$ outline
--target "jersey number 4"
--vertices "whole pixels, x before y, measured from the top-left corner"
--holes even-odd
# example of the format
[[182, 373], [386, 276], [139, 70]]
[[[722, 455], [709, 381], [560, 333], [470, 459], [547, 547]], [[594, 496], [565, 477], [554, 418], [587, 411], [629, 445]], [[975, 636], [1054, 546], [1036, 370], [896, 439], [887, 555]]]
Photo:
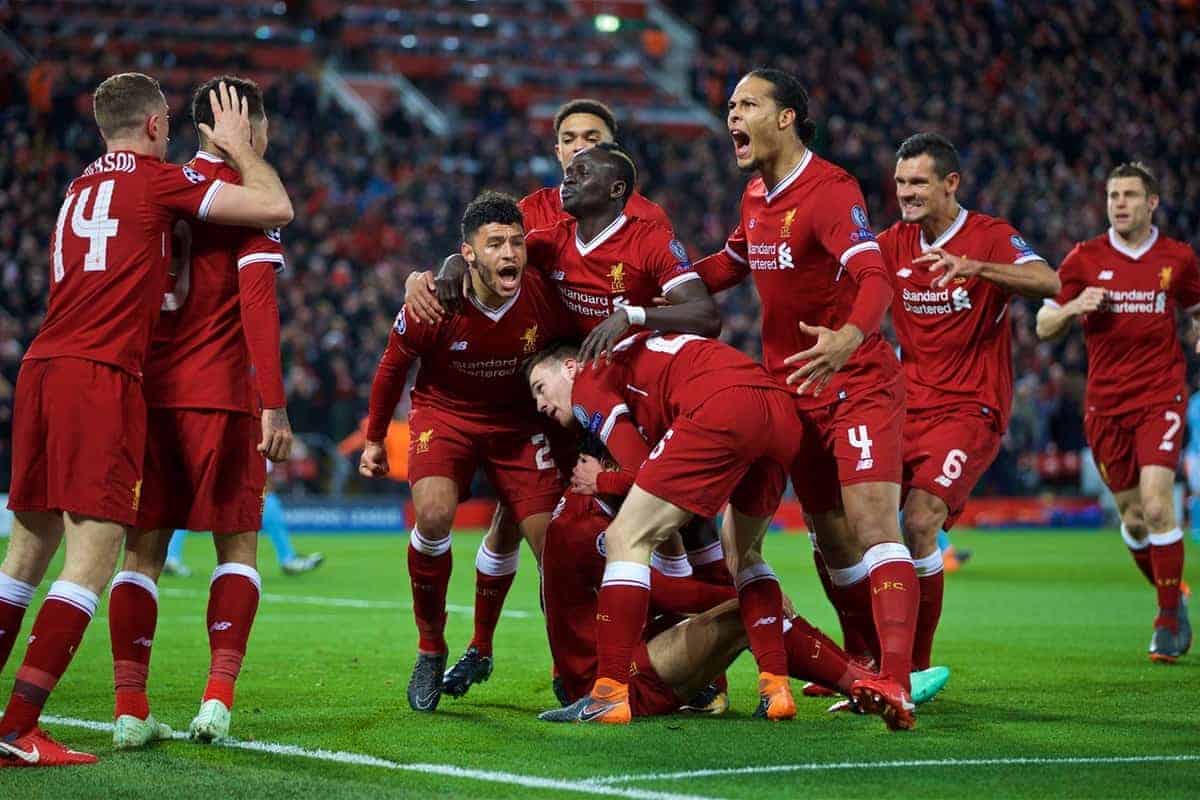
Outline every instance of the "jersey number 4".
[[67, 220], [70, 216], [71, 233], [76, 237], [89, 240], [83, 268], [85, 272], [107, 270], [107, 241], [118, 234], [119, 221], [108, 217], [115, 181], [107, 180], [98, 184], [91, 217], [85, 217], [85, 210], [93, 187], [84, 188], [79, 194], [68, 193], [57, 217], [53, 255], [53, 277], [55, 282], [61, 282], [66, 274], [63, 259], [63, 239]]

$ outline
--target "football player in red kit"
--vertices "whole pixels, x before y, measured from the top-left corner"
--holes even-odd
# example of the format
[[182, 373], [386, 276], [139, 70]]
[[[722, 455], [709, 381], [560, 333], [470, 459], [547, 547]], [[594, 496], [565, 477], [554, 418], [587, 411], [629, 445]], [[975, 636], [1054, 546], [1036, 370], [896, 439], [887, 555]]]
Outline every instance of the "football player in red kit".
[[[741, 353], [721, 343], [689, 335], [659, 335], [645, 332], [626, 338], [612, 348], [612, 363], [587, 366], [576, 347], [562, 345], [540, 354], [525, 365], [538, 409], [568, 427], [576, 422], [599, 437], [620, 465], [640, 464], [634, 486], [609, 530], [606, 567], [598, 603], [598, 667], [591, 693], [572, 706], [543, 716], [547, 719], [625, 723], [631, 717], [627, 669], [644, 624], [649, 596], [649, 560], [651, 548], [694, 515], [713, 516], [729, 501], [734, 516], [743, 518], [735, 541], [740, 612], [760, 673], [760, 715], [774, 720], [794, 716], [782, 629], [782, 601], [778, 581], [759, 553], [761, 538], [782, 494], [785, 466], [793, 463], [803, 433], [786, 389]], [[877, 699], [875, 709], [888, 705], [889, 725], [912, 727], [911, 704], [893, 693]], [[866, 690], [873, 679], [856, 682], [857, 690]]]
[[407, 692], [413, 710], [434, 711], [440, 699], [447, 652], [444, 636], [446, 593], [451, 571], [451, 526], [458, 503], [467, 497], [475, 470], [482, 465], [500, 499], [511, 510], [526, 539], [540, 543], [551, 513], [562, 491], [562, 480], [519, 371], [520, 362], [572, 328], [553, 287], [536, 271], [526, 269], [525, 232], [515, 199], [495, 192], [484, 192], [465, 209], [462, 223], [463, 255], [470, 264], [471, 291], [461, 313], [429, 325], [400, 309], [372, 386], [366, 445], [359, 469], [367, 477], [382, 477], [389, 471], [383, 437], [404, 391], [409, 369], [418, 358], [422, 360], [413, 391], [409, 476], [416, 516], [407, 557], [419, 635], [418, 656]]
[[[169, 539], [175, 529], [213, 531], [218, 563], [211, 582], [208, 618], [210, 653], [209, 678], [189, 734], [203, 742], [228, 737], [235, 686], [258, 605], [261, 582], [255, 562], [266, 478], [265, 460], [286, 461], [291, 443], [280, 361], [279, 316], [275, 293], [275, 273], [285, 265], [279, 232], [199, 222], [183, 226], [189, 242], [176, 256], [174, 277], [151, 341], [143, 379], [148, 415], [144, 477], [136, 531], [127, 536], [123, 566], [112, 582], [109, 619], [116, 692], [113, 738], [116, 749], [136, 748], [171, 732], [151, 716], [147, 694], [148, 672], [157, 620], [157, 581], [162, 571]], [[222, 83], [235, 88], [248, 105], [254, 151], [263, 156], [268, 145], [268, 123], [261, 90], [251, 81], [225, 75], [205, 82], [192, 95], [192, 114], [197, 124], [213, 122], [209, 94]], [[237, 185], [241, 178], [200, 132], [200, 150], [187, 166], [209, 179]]]
[[954, 144], [938, 134], [921, 133], [904, 140], [897, 152], [895, 183], [902, 219], [877, 237], [894, 279], [892, 315], [906, 381], [906, 411], [903, 452], [903, 531], [918, 574], [920, 599], [913, 653], [913, 671], [929, 669], [933, 637], [941, 613], [943, 590], [942, 555], [937, 543], [938, 531], [951, 529], [976, 483], [995, 458], [1010, 413], [1012, 394], [1011, 325], [1006, 311], [1013, 295], [1040, 299], [1053, 296], [1060, 288], [1055, 273], [1007, 221], [961, 207], [956, 198], [962, 172]]
[[1122, 535], [1137, 565], [1156, 590], [1158, 605], [1149, 652], [1152, 661], [1172, 663], [1190, 649], [1191, 629], [1182, 590], [1184, 552], [1183, 535], [1174, 513], [1173, 488], [1180, 457], [1187, 403], [1186, 365], [1177, 332], [1176, 315], [1181, 311], [1194, 317], [1200, 314], [1200, 270], [1195, 252], [1185, 243], [1162, 235], [1151, 220], [1160, 200], [1158, 182], [1147, 167], [1137, 162], [1118, 166], [1109, 174], [1106, 186], [1108, 232], [1076, 245], [1060, 266], [1061, 291], [1037, 313], [1037, 333], [1042, 340], [1064, 336], [1076, 318], [1081, 318], [1088, 358], [1085, 433], [1101, 475], [1112, 492], [1122, 519]]
[[873, 619], [881, 647], [880, 679], [865, 687], [861, 700], [868, 708], [888, 694], [896, 704], [911, 705], [908, 683], [918, 604], [916, 572], [898, 523], [904, 411], [904, 378], [896, 356], [878, 329], [893, 295], [885, 261], [870, 227], [862, 194], [853, 176], [808, 149], [816, 125], [807, 118], [808, 95], [795, 76], [777, 69], [756, 69], [741, 79], [729, 100], [728, 124], [739, 168], [756, 172], [742, 195], [739, 222], [722, 251], [697, 261], [696, 268], [712, 292], [724, 290], [752, 275], [762, 303], [762, 339], [765, 366], [780, 384], [793, 387], [802, 426], [799, 456], [791, 468], [794, 490], [814, 525], [820, 549], [830, 569], [840, 614]]
[[210, 95], [215, 121], [203, 131], [242, 174], [242, 186], [208, 178], [191, 168], [167, 164], [168, 106], [156, 80], [140, 73], [122, 73], [104, 80], [93, 96], [95, 117], [107, 150], [68, 186], [50, 247], [51, 290], [46, 318], [24, 358], [15, 393], [12, 484], [8, 507], [15, 512], [13, 530], [0, 573], [0, 668], [9, 654], [34, 587], [41, 580], [61, 540], [68, 540], [65, 564], [35, 619], [27, 650], [0, 724], [0, 766], [51, 766], [93, 763], [96, 757], [64, 748], [37, 727], [40, 711], [71, 660], [116, 565], [122, 541], [137, 519], [147, 422], [141, 379], [151, 332], [158, 317], [171, 256], [171, 233], [176, 220], [191, 218], [261, 228], [288, 224], [293, 206], [275, 172], [253, 151], [247, 106], [232, 88], [222, 85]]

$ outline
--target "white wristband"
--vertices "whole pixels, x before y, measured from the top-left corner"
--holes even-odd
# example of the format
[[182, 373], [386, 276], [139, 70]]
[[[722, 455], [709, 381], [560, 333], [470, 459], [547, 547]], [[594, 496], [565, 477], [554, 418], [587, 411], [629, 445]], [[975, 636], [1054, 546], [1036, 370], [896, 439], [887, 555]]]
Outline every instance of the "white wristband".
[[646, 319], [646, 309], [640, 306], [622, 305], [621, 308], [625, 313], [631, 325], [645, 325]]

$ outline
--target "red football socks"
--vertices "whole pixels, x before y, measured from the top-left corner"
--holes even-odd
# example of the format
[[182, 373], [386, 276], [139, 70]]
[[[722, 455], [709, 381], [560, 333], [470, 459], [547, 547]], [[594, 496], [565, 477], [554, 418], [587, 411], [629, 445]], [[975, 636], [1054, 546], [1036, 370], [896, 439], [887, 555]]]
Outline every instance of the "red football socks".
[[615, 561], [607, 563], [597, 601], [597, 679], [606, 678], [625, 685], [629, 682], [630, 666], [647, 618], [650, 598], [650, 569], [648, 565], [632, 562]]
[[832, 600], [842, 628], [844, 637], [844, 648], [853, 658], [861, 661], [872, 660], [878, 663], [880, 655], [873, 614], [868, 567], [862, 560], [850, 567], [838, 568], [826, 567], [832, 586]]
[[[1168, 532], [1149, 535], [1150, 551], [1159, 608], [1164, 611], [1173, 612], [1178, 608], [1181, 591], [1184, 557], [1183, 535], [1181, 529], [1176, 528]], [[1172, 621], [1175, 614], [1171, 613]]]
[[451, 536], [438, 540], [425, 539], [415, 527], [411, 531], [408, 552], [408, 567], [413, 599], [414, 615], [419, 637], [418, 648], [421, 653], [446, 653], [447, 649], [444, 634], [446, 619], [446, 596], [452, 568]]
[[151, 651], [157, 623], [157, 587], [150, 577], [135, 571], [121, 571], [113, 580], [109, 602], [109, 624], [114, 670], [115, 703], [114, 718], [128, 714], [145, 720], [149, 714], [147, 683]]
[[1121, 533], [1132, 558], [1139, 569], [1151, 585], [1156, 585], [1154, 571], [1152, 563], [1150, 542], [1148, 538], [1137, 540], [1130, 534], [1126, 526], [1122, 524]]
[[810, 624], [802, 617], [796, 617], [784, 623], [784, 636], [788, 669], [787, 674], [796, 679], [813, 682], [848, 695], [853, 681], [874, 676], [873, 673], [850, 660], [847, 654], [822, 632]]
[[782, 623], [783, 619], [782, 593], [776, 576], [766, 562], [760, 562], [740, 571], [736, 578], [740, 613], [759, 672], [780, 675], [787, 674], [787, 655], [784, 647]]
[[37, 587], [0, 573], [0, 671], [4, 667], [16, 641], [25, 613]]
[[98, 603], [98, 597], [85, 587], [59, 579], [53, 584], [35, 620], [31, 633], [31, 640], [23, 662], [17, 671], [13, 691], [0, 723], [0, 738], [23, 736], [35, 727], [46, 701], [75, 654]]
[[933, 641], [942, 610], [944, 589], [944, 575], [942, 553], [936, 548], [932, 554], [923, 558], [914, 560], [920, 593], [916, 627], [913, 644], [912, 669], [916, 671], [930, 668]]
[[732, 586], [734, 582], [725, 561], [725, 556], [722, 544], [719, 540], [699, 549], [687, 551], [687, 558], [692, 567], [694, 578], [710, 583], [720, 585]]
[[260, 599], [261, 579], [255, 568], [239, 563], [226, 563], [218, 566], [213, 572], [207, 615], [211, 661], [208, 680], [202, 700], [218, 699], [228, 708], [233, 708], [235, 686], [246, 651], [248, 640]]
[[484, 541], [477, 552], [476, 563], [476, 591], [474, 611], [474, 632], [471, 644], [482, 656], [491, 656], [494, 635], [505, 600], [514, 580], [518, 568], [520, 549], [504, 555], [493, 553]]
[[895, 680], [909, 690], [913, 645], [919, 602], [919, 589], [916, 572], [907, 547], [899, 543], [888, 542], [875, 545], [866, 551], [862, 560], [868, 566], [873, 616], [880, 646], [880, 675]]

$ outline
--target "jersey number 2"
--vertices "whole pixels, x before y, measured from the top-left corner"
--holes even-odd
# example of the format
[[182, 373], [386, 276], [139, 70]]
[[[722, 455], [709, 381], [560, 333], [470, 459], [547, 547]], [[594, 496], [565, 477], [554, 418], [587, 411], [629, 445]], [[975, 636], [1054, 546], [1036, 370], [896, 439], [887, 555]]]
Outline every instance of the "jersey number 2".
[[[65, 275], [62, 249], [64, 230], [68, 216], [70, 216], [72, 234], [81, 239], [88, 239], [89, 245], [84, 261], [84, 272], [105, 271], [107, 267], [107, 249], [108, 239], [117, 236], [120, 221], [108, 217], [115, 180], [107, 180], [98, 184], [91, 218], [84, 217], [85, 211], [93, 187], [84, 188], [78, 195], [78, 203], [74, 193], [69, 193], [61, 206], [56, 225], [53, 258], [53, 276], [56, 283], [62, 281]], [[72, 203], [75, 210], [71, 213]]]
[[1174, 444], [1173, 440], [1182, 424], [1182, 419], [1178, 413], [1173, 411], [1166, 411], [1164, 415], [1166, 420], [1169, 424], [1168, 428], [1164, 435], [1159, 447], [1161, 451], [1171, 452], [1174, 448]]

